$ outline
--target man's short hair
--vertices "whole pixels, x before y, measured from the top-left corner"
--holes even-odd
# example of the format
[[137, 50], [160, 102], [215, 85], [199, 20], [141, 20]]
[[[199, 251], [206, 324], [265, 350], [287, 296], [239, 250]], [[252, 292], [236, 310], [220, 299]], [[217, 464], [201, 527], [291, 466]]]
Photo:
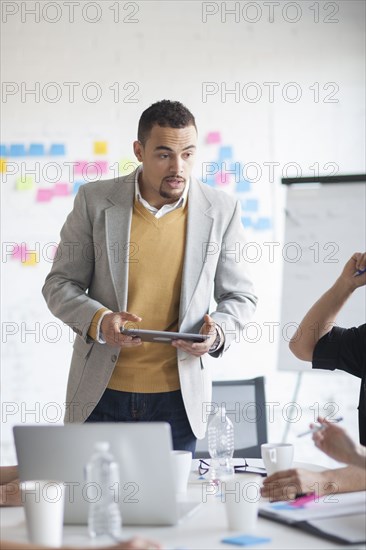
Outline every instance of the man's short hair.
[[184, 128], [192, 125], [197, 129], [194, 116], [192, 114], [183, 104], [177, 101], [163, 100], [153, 104], [143, 112], [140, 118], [138, 128], [138, 141], [144, 146], [154, 125], [158, 125], [162, 127], [180, 128]]

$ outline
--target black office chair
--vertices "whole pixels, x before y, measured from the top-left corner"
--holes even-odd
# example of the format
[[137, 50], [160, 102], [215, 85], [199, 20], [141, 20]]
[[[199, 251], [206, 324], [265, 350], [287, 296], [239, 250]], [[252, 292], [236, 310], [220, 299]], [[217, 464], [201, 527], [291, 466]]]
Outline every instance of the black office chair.
[[[204, 404], [203, 411], [204, 419], [208, 424], [220, 405], [225, 404], [227, 415], [233, 423], [234, 429], [234, 438], [235, 446], [234, 457], [247, 458], [261, 458], [261, 444], [267, 442], [267, 426], [265, 402], [264, 377], [258, 377], [256, 378], [247, 380], [225, 381], [219, 381], [213, 382], [213, 388], [212, 403]], [[207, 433], [205, 438], [197, 441], [195, 458], [209, 458], [208, 448]]]

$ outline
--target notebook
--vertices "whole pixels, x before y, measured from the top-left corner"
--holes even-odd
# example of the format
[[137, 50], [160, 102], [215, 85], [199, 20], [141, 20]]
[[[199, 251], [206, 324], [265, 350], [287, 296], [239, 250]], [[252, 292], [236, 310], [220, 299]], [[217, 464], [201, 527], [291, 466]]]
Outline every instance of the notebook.
[[294, 507], [287, 503], [280, 502], [274, 503], [260, 503], [259, 515], [303, 530], [334, 542], [345, 544], [361, 544], [366, 542], [366, 491], [349, 493], [336, 493], [319, 497], [301, 507]]
[[70, 424], [63, 426], [35, 425], [15, 426], [13, 430], [18, 461], [20, 480], [55, 480], [64, 481], [66, 486], [65, 499], [65, 524], [85, 524], [87, 520], [89, 502], [95, 497], [86, 484], [84, 469], [93, 452], [94, 442], [99, 441], [106, 441], [110, 443], [110, 449], [119, 465], [120, 475], [120, 483], [117, 496], [121, 511], [123, 524], [132, 525], [174, 525], [184, 517], [193, 513], [200, 503], [196, 502], [177, 502], [174, 481], [173, 465], [171, 459], [172, 441], [170, 424], [161, 422], [139, 423], [104, 423]]

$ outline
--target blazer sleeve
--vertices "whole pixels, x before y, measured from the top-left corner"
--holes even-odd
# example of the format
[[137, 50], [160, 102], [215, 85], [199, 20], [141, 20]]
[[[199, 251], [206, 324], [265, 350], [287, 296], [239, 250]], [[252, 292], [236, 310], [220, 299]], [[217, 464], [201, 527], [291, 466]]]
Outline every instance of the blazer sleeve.
[[64, 323], [70, 327], [87, 341], [90, 324], [96, 312], [105, 306], [99, 302], [89, 297], [87, 292], [93, 276], [95, 255], [92, 224], [88, 214], [85, 192], [82, 185], [76, 196], [73, 209], [67, 218], [61, 232], [61, 238], [51, 270], [45, 281], [42, 291], [44, 297], [51, 312]]

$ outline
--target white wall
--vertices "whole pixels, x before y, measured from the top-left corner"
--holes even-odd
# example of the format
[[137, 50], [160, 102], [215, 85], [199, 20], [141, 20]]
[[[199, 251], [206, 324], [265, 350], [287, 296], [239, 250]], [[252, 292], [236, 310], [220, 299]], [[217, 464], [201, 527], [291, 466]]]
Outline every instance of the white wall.
[[[268, 400], [276, 403], [276, 421], [270, 423], [271, 438], [280, 438], [286, 426], [286, 403], [291, 402], [296, 381], [294, 373], [277, 373], [276, 359], [280, 330], [271, 341], [267, 323], [279, 321], [282, 257], [279, 253], [270, 262], [268, 242], [282, 242], [284, 191], [280, 185], [281, 175], [292, 175], [299, 168], [303, 175], [312, 175], [317, 168], [323, 174], [364, 172], [365, 130], [364, 126], [365, 6], [362, 1], [318, 2], [231, 2], [84, 2], [76, 4], [72, 23], [69, 2], [2, 2], [2, 143], [66, 143], [66, 156], [54, 159], [7, 158], [16, 173], [3, 175], [2, 192], [2, 301], [3, 463], [14, 461], [11, 428], [15, 422], [59, 419], [65, 392], [72, 336], [67, 328], [49, 324], [54, 322], [39, 293], [50, 264], [44, 256], [36, 266], [27, 267], [7, 256], [7, 243], [24, 242], [45, 252], [48, 243], [57, 241], [59, 229], [72, 205], [73, 196], [56, 199], [47, 204], [35, 203], [36, 188], [53, 186], [44, 174], [32, 191], [16, 192], [14, 184], [22, 169], [30, 170], [38, 160], [41, 167], [55, 159], [62, 168], [61, 182], [70, 181], [65, 161], [95, 160], [92, 149], [93, 140], [108, 140], [109, 152], [105, 158], [111, 165], [123, 158], [132, 158], [131, 147], [140, 113], [154, 101], [165, 98], [182, 100], [196, 116], [201, 146], [195, 173], [201, 178], [208, 163], [216, 159], [217, 147], [204, 143], [208, 131], [221, 131], [223, 145], [233, 146], [233, 161], [241, 164], [252, 183], [251, 191], [243, 197], [259, 199], [259, 211], [253, 215], [270, 217], [272, 225], [267, 231], [247, 230], [248, 241], [256, 244], [251, 253], [259, 249], [261, 255], [251, 266], [260, 299], [254, 329], [262, 332], [257, 342], [255, 333], [248, 333], [220, 364], [214, 362], [215, 378], [238, 378], [266, 374]], [[304, 375], [298, 400], [303, 412], [298, 422], [290, 424], [290, 439], [313, 419], [311, 407], [316, 401], [321, 408], [331, 400], [339, 403], [351, 432], [356, 433], [355, 409], [359, 382], [342, 375]], [[298, 452], [310, 452], [306, 441]], [[93, 101], [95, 89], [102, 95], [98, 101]], [[70, 81], [74, 83], [74, 100], [70, 94]], [[36, 88], [36, 96], [25, 92]], [[33, 328], [39, 336], [26, 333]], [[235, 181], [227, 190], [234, 192]], [[236, 15], [226, 13], [236, 8]], [[52, 102], [55, 93], [61, 96]]]

